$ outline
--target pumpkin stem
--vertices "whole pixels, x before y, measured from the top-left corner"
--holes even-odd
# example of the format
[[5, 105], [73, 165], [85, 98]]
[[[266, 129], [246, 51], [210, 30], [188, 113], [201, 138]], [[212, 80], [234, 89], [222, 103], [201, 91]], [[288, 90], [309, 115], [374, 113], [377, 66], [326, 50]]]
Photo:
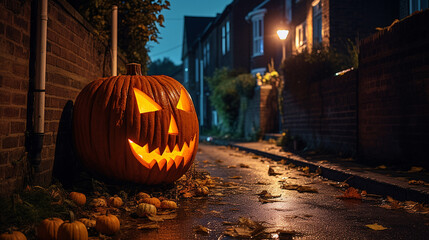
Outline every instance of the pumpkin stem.
[[141, 70], [141, 65], [137, 63], [130, 63], [126, 65], [127, 72], [126, 75], [142, 75]]
[[75, 216], [73, 212], [71, 211], [69, 211], [70, 219], [70, 223], [74, 222], [75, 220]]

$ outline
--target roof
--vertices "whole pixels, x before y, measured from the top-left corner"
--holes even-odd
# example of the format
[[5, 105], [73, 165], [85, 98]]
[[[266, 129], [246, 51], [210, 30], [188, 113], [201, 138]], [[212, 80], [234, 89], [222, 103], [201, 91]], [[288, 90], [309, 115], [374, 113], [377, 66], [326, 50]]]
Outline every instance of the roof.
[[186, 44], [185, 42], [187, 49], [190, 49], [193, 44], [198, 37], [203, 33], [205, 29], [215, 18], [216, 17], [201, 17], [189, 16], [185, 16], [184, 27], [184, 41], [186, 40]]

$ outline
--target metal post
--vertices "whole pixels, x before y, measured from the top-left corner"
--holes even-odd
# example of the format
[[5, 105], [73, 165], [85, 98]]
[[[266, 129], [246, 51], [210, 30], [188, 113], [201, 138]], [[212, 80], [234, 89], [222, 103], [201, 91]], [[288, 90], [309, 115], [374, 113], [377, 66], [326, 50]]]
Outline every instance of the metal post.
[[117, 76], [117, 41], [118, 23], [117, 25], [118, 19], [118, 8], [115, 4], [112, 8], [112, 43], [111, 41], [112, 49], [112, 60], [111, 64], [112, 76]]

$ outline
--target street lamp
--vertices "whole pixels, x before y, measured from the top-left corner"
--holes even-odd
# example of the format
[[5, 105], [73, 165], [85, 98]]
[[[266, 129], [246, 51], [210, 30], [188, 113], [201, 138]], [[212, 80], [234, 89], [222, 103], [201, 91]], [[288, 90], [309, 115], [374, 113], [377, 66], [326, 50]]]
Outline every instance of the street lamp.
[[288, 37], [289, 30], [281, 29], [276, 31], [278, 32], [277, 33], [279, 37], [282, 42], [282, 63], [285, 60], [286, 56], [286, 46], [285, 48], [286, 41], [287, 35]]

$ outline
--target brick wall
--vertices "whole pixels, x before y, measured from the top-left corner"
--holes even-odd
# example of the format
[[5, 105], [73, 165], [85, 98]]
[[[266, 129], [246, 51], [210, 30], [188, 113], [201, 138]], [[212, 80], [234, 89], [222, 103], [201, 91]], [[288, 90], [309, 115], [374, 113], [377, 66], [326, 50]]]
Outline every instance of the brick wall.
[[374, 162], [393, 161], [397, 163], [420, 164], [429, 166], [427, 154], [429, 146], [429, 32], [428, 24], [429, 20], [429, 9], [405, 19], [389, 28], [362, 41], [360, 46], [359, 87], [359, 153], [363, 160]]
[[356, 138], [356, 91], [357, 71], [352, 71], [340, 76], [334, 77], [317, 82], [312, 83], [308, 86], [303, 88], [298, 92], [291, 93], [287, 86], [287, 81], [285, 86], [283, 95], [284, 99], [283, 104], [283, 128], [288, 130], [292, 136], [298, 136], [305, 141], [308, 147], [313, 148], [324, 148], [324, 149], [351, 155], [355, 154]]
[[[10, 193], [16, 189], [21, 189], [26, 182], [29, 175], [25, 132], [31, 130], [31, 105], [32, 101], [31, 87], [34, 81], [34, 69], [36, 28], [37, 6], [36, 1], [25, 1], [3, 0], [0, 3], [0, 136], [0, 194]], [[64, 0], [49, 1], [48, 12], [46, 96], [45, 123], [45, 133], [40, 172], [34, 176], [37, 184], [46, 184], [51, 181], [52, 171], [55, 155], [59, 124], [62, 113], [67, 101], [74, 100], [82, 88], [92, 80], [110, 74], [110, 55], [109, 50], [93, 33], [92, 27]], [[119, 65], [124, 65], [123, 61], [119, 60]]]

